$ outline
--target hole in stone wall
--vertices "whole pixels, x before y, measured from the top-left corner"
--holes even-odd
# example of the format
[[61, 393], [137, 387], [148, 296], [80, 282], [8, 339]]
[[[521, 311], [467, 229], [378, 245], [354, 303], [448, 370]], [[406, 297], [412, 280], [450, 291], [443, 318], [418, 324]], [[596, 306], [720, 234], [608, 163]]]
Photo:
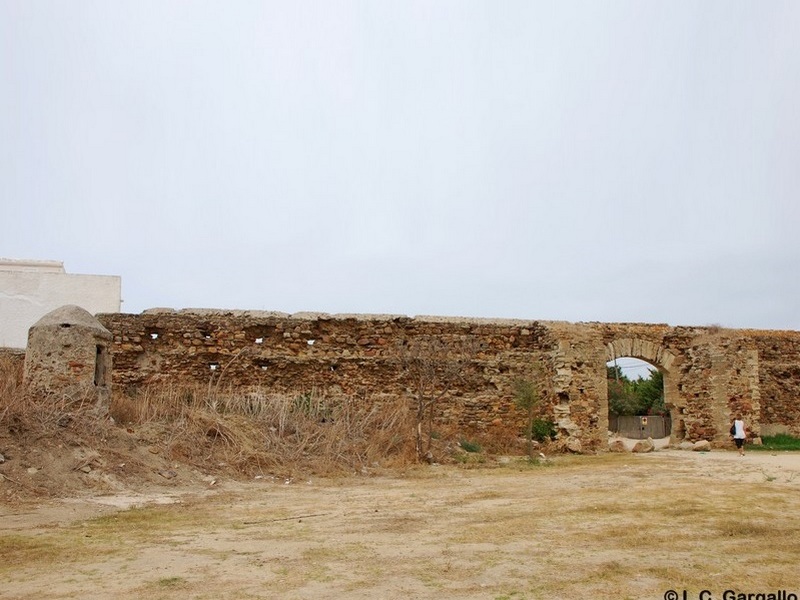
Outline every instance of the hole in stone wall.
[[94, 378], [94, 385], [100, 387], [105, 387], [108, 383], [108, 373], [106, 368], [107, 362], [107, 348], [102, 345], [97, 345], [96, 348], [95, 369]]
[[65, 328], [70, 328], [71, 326], [71, 324], [69, 323], [62, 323], [61, 322], [60, 327]]
[[263, 342], [263, 337], [257, 337], [255, 340], [255, 344], [262, 344]]
[[308, 341], [307, 339], [307, 344], [310, 346], [315, 345], [313, 344], [317, 341], [313, 339], [309, 339]]
[[209, 364], [209, 367], [211, 371], [216, 371], [219, 367], [219, 363], [215, 363], [213, 362]]
[[151, 340], [157, 340], [159, 336], [160, 335], [156, 332], [152, 332], [148, 335], [150, 335]]
[[255, 340], [259, 339], [264, 340], [272, 333], [275, 331], [275, 327], [266, 325], [251, 325], [243, 327], [241, 331], [244, 333], [247, 339]]

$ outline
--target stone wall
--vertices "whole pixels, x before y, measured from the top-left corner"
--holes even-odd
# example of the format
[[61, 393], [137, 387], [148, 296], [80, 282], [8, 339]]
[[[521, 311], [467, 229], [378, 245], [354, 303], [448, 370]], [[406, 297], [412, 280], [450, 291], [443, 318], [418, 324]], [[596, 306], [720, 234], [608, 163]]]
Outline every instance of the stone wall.
[[14, 369], [18, 368], [21, 370], [24, 364], [25, 351], [14, 348], [8, 348], [0, 347], [0, 360], [6, 363], [10, 368]]
[[773, 435], [777, 433], [790, 433], [800, 437], [800, 332], [752, 332], [759, 359], [759, 382], [761, 397], [761, 412], [762, 434]]
[[605, 447], [608, 424], [608, 402], [605, 364], [614, 357], [631, 356], [646, 360], [664, 372], [665, 399], [673, 417], [673, 438], [726, 442], [732, 415], [741, 412], [756, 436], [762, 425], [800, 434], [800, 413], [797, 400], [800, 389], [800, 333], [680, 327], [657, 324], [613, 324], [368, 315], [285, 314], [272, 312], [155, 309], [139, 314], [98, 314], [99, 321], [113, 334], [113, 385], [122, 388], [161, 382], [191, 382], [270, 392], [343, 394], [369, 401], [379, 396], [384, 401], [402, 401], [414, 395], [414, 385], [402, 368], [403, 353], [427, 340], [438, 340], [444, 349], [470, 348], [470, 363], [440, 403], [440, 417], [461, 427], [488, 430], [497, 426], [522, 427], [523, 418], [513, 405], [512, 381], [519, 377], [536, 379], [543, 396], [542, 414], [557, 422], [562, 440], [581, 450]]
[[[419, 347], [421, 342], [437, 341], [441, 347], [469, 354], [468, 365], [449, 389], [439, 417], [464, 427], [477, 429], [519, 423], [521, 418], [513, 406], [512, 382], [515, 377], [532, 377], [535, 364], [548, 361], [556, 343], [548, 326], [540, 322], [417, 318], [393, 315], [328, 315], [235, 311], [229, 312], [152, 310], [139, 315], [115, 314], [98, 315], [99, 320], [113, 333], [114, 387], [139, 386], [156, 382], [192, 382], [272, 392], [305, 393], [313, 390], [330, 395], [345, 395], [364, 399], [403, 400], [413, 396], [416, 389], [402, 366], [405, 354]], [[552, 418], [550, 385], [545, 385], [542, 410]]]

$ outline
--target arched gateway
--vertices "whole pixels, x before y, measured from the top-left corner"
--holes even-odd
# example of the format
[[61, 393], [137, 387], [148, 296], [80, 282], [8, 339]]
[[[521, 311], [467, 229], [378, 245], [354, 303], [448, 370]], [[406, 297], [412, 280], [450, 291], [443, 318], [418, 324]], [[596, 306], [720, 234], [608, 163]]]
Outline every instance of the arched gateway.
[[[775, 364], [776, 332], [729, 330], [717, 326], [696, 328], [633, 324], [600, 325], [604, 338], [605, 360], [629, 355], [650, 362], [663, 373], [665, 402], [673, 421], [672, 441], [684, 439], [691, 441], [703, 439], [719, 443], [727, 442], [729, 425], [735, 413], [743, 414], [754, 436], [758, 435], [767, 412], [761, 409], [764, 389], [772, 398], [785, 393], [774, 376]], [[798, 335], [794, 332], [781, 332], [793, 339], [793, 361], [800, 359], [800, 346], [795, 346]], [[788, 414], [776, 420], [774, 412], [768, 414], [770, 420], [789, 424]], [[792, 431], [800, 431], [796, 410]]]
[[[664, 402], [676, 427], [671, 433], [672, 440], [685, 437], [685, 428], [678, 409], [678, 392], [672, 372], [677, 357], [674, 353], [660, 345], [647, 340], [634, 338], [618, 338], [606, 344], [607, 351], [606, 358], [607, 363], [623, 357], [631, 357], [645, 361], [658, 369], [663, 374], [664, 396]], [[608, 412], [608, 400], [606, 396], [606, 412]]]

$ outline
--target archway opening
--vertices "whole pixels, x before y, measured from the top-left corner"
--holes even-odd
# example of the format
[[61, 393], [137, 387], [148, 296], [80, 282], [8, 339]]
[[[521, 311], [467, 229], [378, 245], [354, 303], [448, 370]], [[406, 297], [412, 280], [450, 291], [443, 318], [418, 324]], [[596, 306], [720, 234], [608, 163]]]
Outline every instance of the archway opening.
[[640, 439], [650, 438], [661, 439], [669, 437], [671, 433], [671, 416], [665, 402], [664, 376], [662, 371], [651, 363], [637, 358], [628, 356], [614, 358], [606, 363], [608, 394], [608, 414], [609, 430], [617, 435], [627, 438]]

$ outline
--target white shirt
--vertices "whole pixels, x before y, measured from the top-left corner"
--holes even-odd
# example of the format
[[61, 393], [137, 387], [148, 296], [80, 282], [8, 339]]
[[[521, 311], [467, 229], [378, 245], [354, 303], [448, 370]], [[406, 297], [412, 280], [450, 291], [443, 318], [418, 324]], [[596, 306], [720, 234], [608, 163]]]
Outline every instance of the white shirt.
[[734, 421], [735, 431], [734, 438], [745, 439], [745, 430], [743, 421], [738, 419]]

